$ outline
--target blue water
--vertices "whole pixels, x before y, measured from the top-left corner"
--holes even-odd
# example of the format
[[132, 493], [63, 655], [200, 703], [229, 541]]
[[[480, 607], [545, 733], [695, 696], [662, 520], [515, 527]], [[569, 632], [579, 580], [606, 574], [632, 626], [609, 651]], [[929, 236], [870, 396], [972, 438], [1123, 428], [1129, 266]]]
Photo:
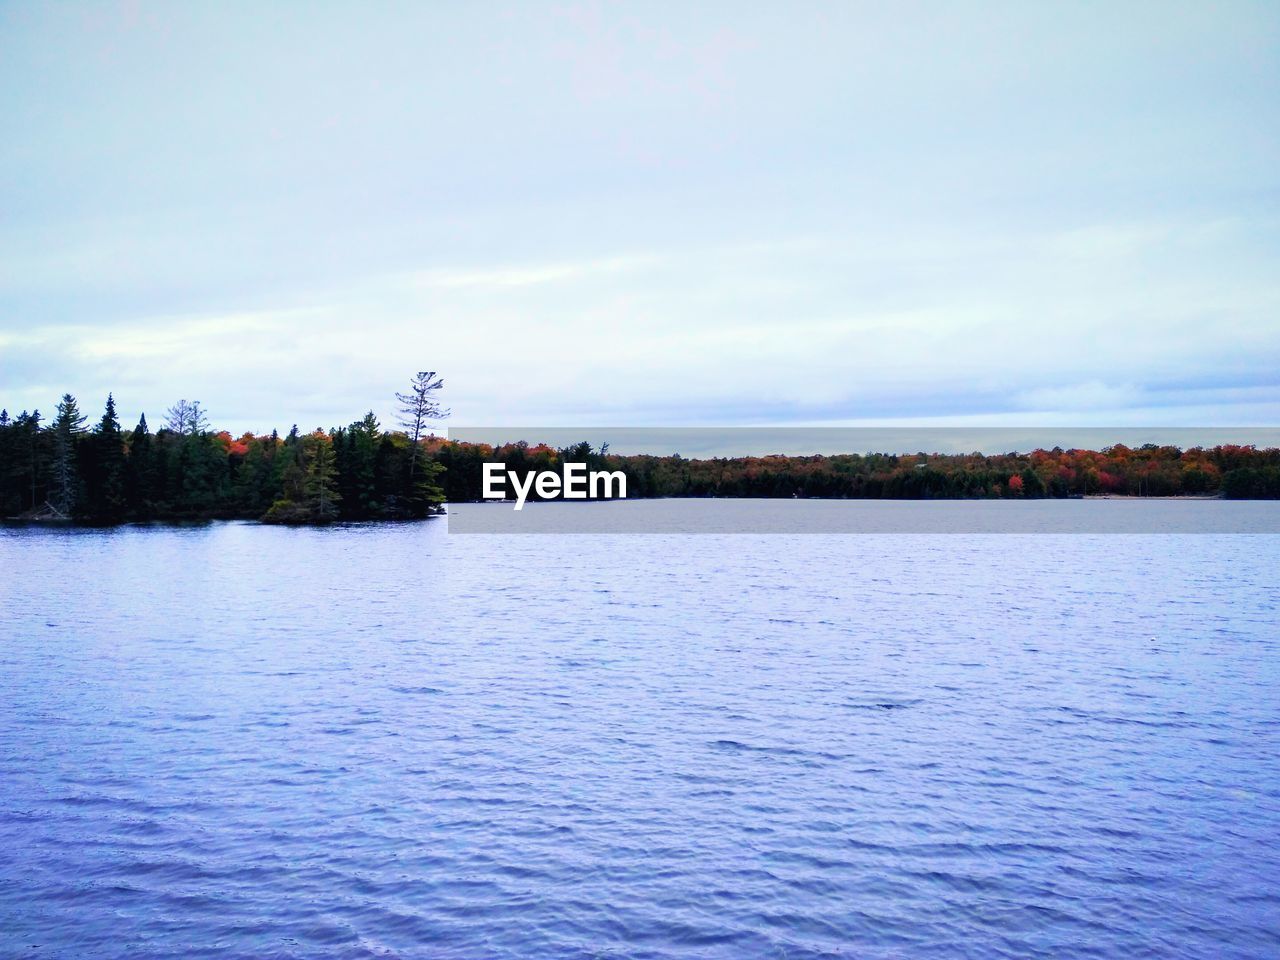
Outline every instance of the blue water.
[[1268, 536], [454, 537], [436, 523], [294, 531], [240, 524], [105, 531], [0, 531], [0, 955], [20, 957], [1214, 957], [1280, 956], [1280, 599], [1280, 538]]

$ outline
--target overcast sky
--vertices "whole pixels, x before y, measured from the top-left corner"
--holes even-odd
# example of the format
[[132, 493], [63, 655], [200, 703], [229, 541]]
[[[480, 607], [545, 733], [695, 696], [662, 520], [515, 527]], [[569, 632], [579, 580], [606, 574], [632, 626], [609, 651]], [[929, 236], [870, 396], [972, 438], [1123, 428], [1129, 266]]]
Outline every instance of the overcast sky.
[[127, 422], [185, 397], [203, 400], [217, 425], [257, 431], [349, 423], [370, 407], [389, 420], [392, 393], [421, 367], [442, 371], [457, 424], [1067, 423], [1216, 425], [1280, 423], [1280, 10], [1278, 3], [733, 3], [0, 4], [0, 405], [49, 411], [65, 390], [96, 416], [111, 389]]

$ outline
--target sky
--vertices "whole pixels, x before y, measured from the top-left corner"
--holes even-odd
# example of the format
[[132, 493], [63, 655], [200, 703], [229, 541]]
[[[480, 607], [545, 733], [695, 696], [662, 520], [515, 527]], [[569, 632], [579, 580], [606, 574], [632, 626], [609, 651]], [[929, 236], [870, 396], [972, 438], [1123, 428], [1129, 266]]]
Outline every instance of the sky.
[[111, 390], [128, 427], [143, 410], [154, 425], [177, 398], [200, 399], [217, 425], [234, 431], [344, 425], [371, 409], [390, 424], [395, 393], [420, 368], [441, 371], [456, 425], [1082, 424], [1231, 426], [1280, 424], [1280, 10], [1277, 2], [478, 3], [0, 3], [0, 407], [49, 411], [67, 390], [94, 416]]

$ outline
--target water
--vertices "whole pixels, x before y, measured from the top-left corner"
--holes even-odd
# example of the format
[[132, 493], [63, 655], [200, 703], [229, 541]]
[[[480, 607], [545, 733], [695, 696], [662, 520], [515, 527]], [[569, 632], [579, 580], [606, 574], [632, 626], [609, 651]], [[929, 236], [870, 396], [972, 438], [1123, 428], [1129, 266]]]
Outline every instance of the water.
[[293, 531], [242, 524], [101, 531], [0, 530], [0, 955], [20, 957], [1265, 957], [1280, 954], [1280, 671], [1276, 664], [1280, 538], [1268, 536], [459, 537], [438, 523]]
[[1273, 501], [1230, 501], [1213, 498], [1124, 498], [1097, 499], [967, 500], [703, 499], [644, 499], [586, 502], [565, 501], [527, 502], [517, 511], [514, 501], [453, 504], [448, 515], [449, 532], [467, 534], [633, 534], [1118, 534], [1280, 534], [1280, 505]]

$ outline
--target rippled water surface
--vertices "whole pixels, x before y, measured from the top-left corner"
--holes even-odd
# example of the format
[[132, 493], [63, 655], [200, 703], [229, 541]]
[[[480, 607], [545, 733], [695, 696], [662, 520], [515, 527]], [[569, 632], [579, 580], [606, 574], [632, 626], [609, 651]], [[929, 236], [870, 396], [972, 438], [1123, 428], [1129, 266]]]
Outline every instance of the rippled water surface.
[[1273, 957], [1280, 954], [1280, 671], [1277, 536], [451, 537], [437, 523], [294, 531], [238, 524], [107, 531], [0, 531], [0, 955], [27, 957]]

